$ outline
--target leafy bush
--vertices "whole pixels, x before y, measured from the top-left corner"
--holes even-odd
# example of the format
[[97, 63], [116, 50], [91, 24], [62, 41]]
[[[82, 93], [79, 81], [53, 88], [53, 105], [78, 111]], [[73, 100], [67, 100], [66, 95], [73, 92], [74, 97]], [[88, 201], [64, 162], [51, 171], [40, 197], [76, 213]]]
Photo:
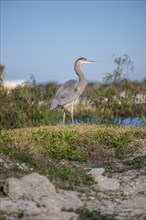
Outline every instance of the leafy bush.
[[[1, 86], [0, 87], [0, 127], [3, 128], [7, 129], [16, 128], [29, 127], [43, 125], [54, 124], [59, 122], [60, 118], [60, 112], [53, 111], [49, 111], [50, 96], [49, 92], [50, 90], [52, 95], [52, 85], [51, 85], [47, 87], [42, 87], [38, 86], [33, 82], [34, 83], [29, 83], [23, 86], [19, 86], [9, 92]], [[53, 89], [54, 92], [56, 87], [57, 90], [57, 85]]]

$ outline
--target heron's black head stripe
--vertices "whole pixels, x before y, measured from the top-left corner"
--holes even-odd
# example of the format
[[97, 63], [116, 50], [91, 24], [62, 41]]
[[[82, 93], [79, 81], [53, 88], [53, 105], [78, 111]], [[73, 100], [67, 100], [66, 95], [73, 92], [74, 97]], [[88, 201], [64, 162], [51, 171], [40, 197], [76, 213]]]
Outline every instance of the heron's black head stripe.
[[87, 59], [83, 57], [79, 58], [75, 61], [77, 62], [81, 60], [82, 61], [86, 61]]

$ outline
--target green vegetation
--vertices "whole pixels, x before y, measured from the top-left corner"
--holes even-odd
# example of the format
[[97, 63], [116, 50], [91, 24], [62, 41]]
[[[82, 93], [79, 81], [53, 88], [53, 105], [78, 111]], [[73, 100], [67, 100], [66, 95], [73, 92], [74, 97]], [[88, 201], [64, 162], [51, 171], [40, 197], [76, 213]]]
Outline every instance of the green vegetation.
[[[92, 178], [87, 175], [84, 169], [84, 166], [88, 167], [104, 167], [107, 172], [122, 171], [124, 168], [118, 168], [119, 163], [126, 167], [125, 169], [136, 169], [144, 166], [144, 156], [137, 157], [136, 154], [141, 148], [141, 144], [146, 135], [146, 129], [126, 126], [92, 125], [83, 124], [81, 125], [72, 125], [64, 127], [60, 126], [49, 126], [19, 129], [7, 130], [1, 130], [0, 137], [0, 154], [2, 158], [12, 161], [15, 164], [9, 168], [5, 168], [1, 170], [3, 180], [10, 175], [21, 176], [26, 173], [35, 171], [50, 178], [57, 186], [67, 189], [76, 189], [81, 190], [82, 186], [87, 186], [92, 185]], [[27, 166], [16, 166], [16, 162]]]
[[33, 137], [42, 147], [43, 145], [44, 150], [49, 157], [56, 159], [64, 159], [76, 161], [85, 161], [86, 157], [86, 155], [81, 151], [79, 149], [78, 151], [76, 146], [79, 141], [79, 140], [76, 134], [70, 131], [66, 131], [52, 132], [48, 132], [40, 130], [34, 133], [33, 132]]
[[0, 145], [6, 144], [6, 143], [11, 141], [12, 140], [10, 134], [8, 132], [1, 129], [0, 130]]
[[146, 155], [144, 156], [140, 156], [133, 158], [135, 159], [129, 160], [124, 161], [124, 165], [126, 165], [130, 167], [132, 169], [138, 169], [144, 166], [146, 162]]
[[114, 217], [110, 217], [106, 215], [101, 215], [100, 212], [95, 211], [83, 210], [78, 210], [77, 212], [80, 216], [80, 220], [115, 220], [115, 218]]
[[[32, 161], [32, 157], [38, 154], [42, 154], [49, 158], [60, 160], [65, 159], [65, 160], [83, 162], [89, 160], [90, 150], [93, 152], [95, 151], [97, 152], [102, 149], [106, 148], [107, 151], [112, 149], [117, 156], [122, 153], [128, 157], [128, 152], [131, 153], [135, 148], [135, 140], [145, 138], [146, 130], [141, 128], [115, 125], [116, 126], [102, 125], [89, 125], [85, 124], [83, 125], [71, 125], [66, 127], [58, 126], [53, 126], [33, 128], [22, 129], [6, 130], [1, 131], [0, 136], [0, 152], [9, 157], [17, 160], [21, 162], [28, 162]], [[140, 143], [137, 143], [137, 148], [140, 147]]]
[[[37, 172], [48, 177], [57, 187], [70, 190], [76, 190], [80, 191], [89, 190], [93, 183], [93, 179], [87, 173], [88, 168], [97, 167], [104, 167], [108, 175], [114, 172], [121, 172], [131, 169], [139, 169], [144, 166], [146, 158], [141, 152], [145, 145], [146, 130], [143, 128], [128, 126], [117, 125], [119, 120], [122, 122], [126, 118], [143, 118], [143, 123], [140, 127], [145, 127], [146, 110], [145, 106], [146, 100], [146, 89], [145, 91], [146, 79], [141, 82], [135, 81], [129, 81], [128, 76], [129, 72], [133, 70], [133, 64], [127, 54], [122, 57], [116, 57], [114, 60], [116, 67], [113, 73], [109, 73], [104, 79], [103, 84], [99, 85], [93, 83], [89, 83], [85, 92], [83, 100], [76, 109], [75, 114], [75, 118], [83, 124], [75, 125], [61, 126], [62, 114], [62, 110], [50, 111], [49, 108], [52, 98], [60, 85], [53, 83], [45, 85], [37, 85], [33, 77], [24, 87], [19, 86], [11, 91], [7, 91], [1, 83], [0, 88], [0, 157], [2, 165], [0, 169], [1, 176], [0, 191], [0, 196], [4, 196], [3, 191], [3, 183], [7, 177], [20, 177], [28, 173]], [[88, 210], [78, 210], [81, 220], [111, 220], [115, 218], [101, 215], [98, 211], [91, 212]], [[70, 124], [70, 114], [67, 112], [66, 122]], [[6, 219], [4, 215], [0, 220]], [[124, 74], [127, 78], [122, 78]]]
[[3, 216], [0, 216], [0, 220], [7, 220], [7, 217]]
[[66, 165], [61, 165], [59, 162], [58, 166], [54, 164], [49, 166], [51, 167], [49, 168], [44, 167], [42, 166], [39, 170], [38, 168], [39, 173], [48, 177], [57, 187], [62, 188], [68, 190], [76, 190], [83, 191], [83, 187], [86, 186], [90, 186], [94, 183], [93, 182], [92, 178], [88, 175], [87, 175], [83, 169], [84, 168], [73, 166], [75, 165], [67, 165], [67, 162]]
[[[146, 126], [145, 117], [146, 119], [146, 110], [145, 106], [146, 100], [146, 91], [145, 87], [146, 83], [146, 80], [140, 81], [130, 81], [128, 78], [129, 73], [133, 71], [133, 63], [128, 56], [127, 54], [122, 57], [118, 57], [118, 56], [114, 58], [115, 68], [113, 72], [106, 75], [103, 80], [103, 84], [89, 83], [84, 93], [84, 98], [76, 108], [75, 111], [75, 119], [80, 122], [89, 123], [97, 122], [98, 124], [102, 123], [107, 124], [115, 124], [120, 123], [122, 124], [125, 118], [141, 118], [141, 126]], [[56, 110], [50, 111], [49, 108], [51, 100], [56, 92], [60, 85], [54, 83], [50, 83], [45, 85], [37, 85], [33, 76], [26, 85], [16, 87], [16, 88], [8, 92], [0, 83], [0, 128], [4, 129], [8, 129], [29, 127], [60, 124], [62, 121], [62, 110]], [[67, 123], [71, 122], [69, 113], [68, 112], [66, 117]]]
[[[32, 161], [32, 155], [42, 154], [49, 158], [60, 160], [65, 159], [65, 160], [82, 162], [90, 160], [90, 153], [98, 153], [102, 148], [109, 152], [112, 150], [116, 156], [120, 156], [121, 154], [127, 156], [135, 149], [135, 139], [139, 138], [143, 139], [146, 134], [146, 130], [144, 129], [133, 127], [114, 125], [116, 126], [102, 125], [89, 125], [86, 124], [82, 125], [71, 125], [66, 127], [58, 126], [53, 126], [33, 128], [9, 130], [1, 132], [0, 137], [0, 152], [7, 156], [12, 157], [22, 162], [27, 162]], [[136, 145], [140, 147], [140, 143]]]

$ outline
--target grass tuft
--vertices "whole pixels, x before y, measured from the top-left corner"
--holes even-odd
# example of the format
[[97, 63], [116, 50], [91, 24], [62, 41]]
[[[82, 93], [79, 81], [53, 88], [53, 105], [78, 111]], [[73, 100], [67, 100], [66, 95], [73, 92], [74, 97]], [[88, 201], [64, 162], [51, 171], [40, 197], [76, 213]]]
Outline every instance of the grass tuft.
[[110, 217], [107, 215], [102, 215], [100, 212], [96, 211], [90, 211], [86, 209], [82, 209], [84, 210], [77, 210], [77, 215], [78, 213], [80, 217], [78, 218], [81, 220], [115, 220], [115, 219], [114, 217]]
[[135, 158], [131, 160], [127, 160], [123, 162], [124, 164], [124, 165], [128, 166], [132, 169], [139, 169], [145, 165], [146, 161], [146, 156], [137, 156], [139, 157], [135, 157]]

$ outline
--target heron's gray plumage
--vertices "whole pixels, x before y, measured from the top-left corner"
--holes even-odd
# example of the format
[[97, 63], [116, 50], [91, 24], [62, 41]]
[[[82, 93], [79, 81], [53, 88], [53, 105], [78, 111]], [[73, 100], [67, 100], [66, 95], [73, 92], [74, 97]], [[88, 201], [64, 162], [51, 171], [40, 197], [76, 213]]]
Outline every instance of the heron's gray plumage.
[[[80, 69], [80, 64], [85, 63], [95, 63], [95, 61], [90, 61], [85, 58], [79, 58], [75, 63], [74, 68], [76, 73], [79, 77], [79, 82], [75, 80], [70, 80], [64, 83], [58, 90], [53, 100], [52, 101], [50, 109], [52, 110], [54, 109], [61, 108], [65, 110], [66, 109], [70, 111], [71, 111], [72, 123], [73, 121], [73, 106], [78, 103], [80, 95], [82, 94], [86, 86], [86, 81], [83, 73]], [[63, 122], [64, 124], [65, 118], [65, 112], [64, 110]]]
[[61, 86], [57, 92], [55, 98], [56, 99], [58, 100], [58, 105], [62, 107], [63, 108], [65, 108], [65, 105], [69, 103], [78, 97], [76, 89], [78, 82], [75, 80], [70, 80], [66, 82], [65, 81], [64, 85]]

